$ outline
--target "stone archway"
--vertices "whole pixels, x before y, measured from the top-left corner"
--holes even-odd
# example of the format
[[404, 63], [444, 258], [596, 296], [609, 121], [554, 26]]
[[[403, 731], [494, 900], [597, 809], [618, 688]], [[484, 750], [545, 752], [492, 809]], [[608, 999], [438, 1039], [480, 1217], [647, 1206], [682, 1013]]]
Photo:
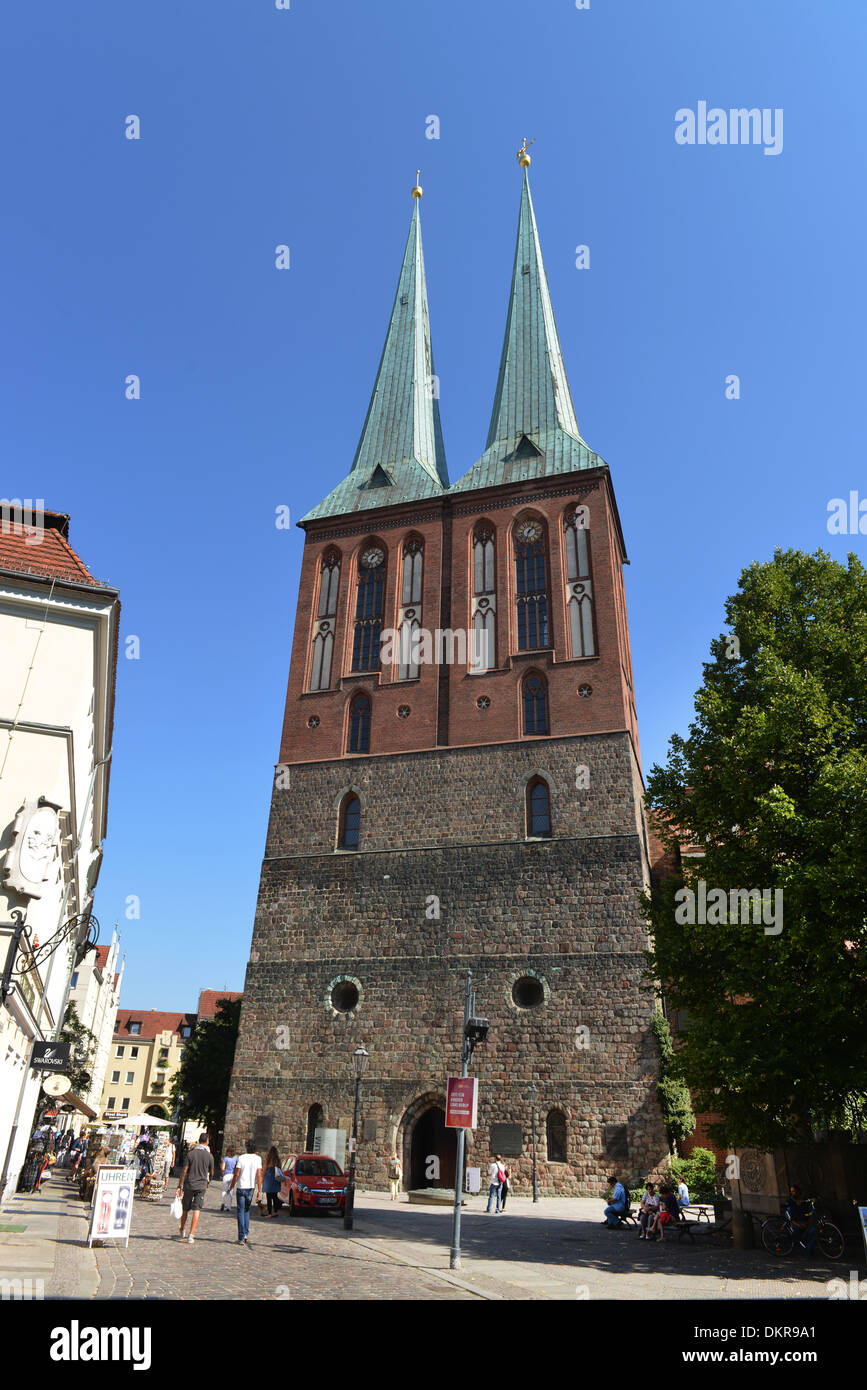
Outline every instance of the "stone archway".
[[404, 1188], [411, 1191], [427, 1187], [454, 1188], [456, 1168], [456, 1132], [445, 1127], [445, 1097], [442, 1093], [431, 1091], [416, 1099], [406, 1110], [398, 1128], [398, 1151], [401, 1155]]

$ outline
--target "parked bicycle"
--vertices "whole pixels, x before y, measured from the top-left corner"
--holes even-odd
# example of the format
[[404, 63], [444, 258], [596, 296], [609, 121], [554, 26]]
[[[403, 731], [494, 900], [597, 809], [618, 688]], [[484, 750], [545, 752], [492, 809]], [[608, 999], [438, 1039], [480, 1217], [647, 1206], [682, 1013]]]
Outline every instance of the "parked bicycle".
[[[806, 1233], [792, 1222], [784, 1208], [782, 1215], [769, 1218], [762, 1224], [761, 1231], [762, 1244], [769, 1253], [781, 1257], [790, 1254], [797, 1244], [807, 1250]], [[837, 1260], [843, 1255], [845, 1243], [844, 1238], [838, 1227], [826, 1217], [818, 1200], [814, 1200], [809, 1203], [812, 1209], [815, 1246], [826, 1259]]]

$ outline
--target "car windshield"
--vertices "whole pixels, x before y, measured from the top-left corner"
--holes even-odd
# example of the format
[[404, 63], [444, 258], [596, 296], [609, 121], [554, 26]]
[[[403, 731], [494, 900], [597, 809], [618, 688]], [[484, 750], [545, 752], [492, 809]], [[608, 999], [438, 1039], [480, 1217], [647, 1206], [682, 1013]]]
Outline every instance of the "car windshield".
[[300, 1177], [341, 1177], [341, 1169], [333, 1159], [326, 1158], [299, 1160], [296, 1165], [296, 1175]]

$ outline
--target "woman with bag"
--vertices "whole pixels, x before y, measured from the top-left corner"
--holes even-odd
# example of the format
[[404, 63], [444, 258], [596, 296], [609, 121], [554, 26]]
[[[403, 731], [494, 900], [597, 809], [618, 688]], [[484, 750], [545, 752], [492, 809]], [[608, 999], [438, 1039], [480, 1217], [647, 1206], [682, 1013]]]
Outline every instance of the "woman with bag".
[[502, 1177], [500, 1197], [501, 1201], [500, 1212], [504, 1211], [506, 1206], [506, 1201], [508, 1193], [510, 1189], [510, 1178], [511, 1174], [509, 1169], [504, 1164], [501, 1168]]
[[266, 1219], [277, 1216], [279, 1209], [279, 1194], [284, 1175], [276, 1147], [272, 1146], [267, 1153], [265, 1163], [265, 1170], [262, 1185], [262, 1190], [266, 1197], [267, 1203], [267, 1213], [263, 1214]]

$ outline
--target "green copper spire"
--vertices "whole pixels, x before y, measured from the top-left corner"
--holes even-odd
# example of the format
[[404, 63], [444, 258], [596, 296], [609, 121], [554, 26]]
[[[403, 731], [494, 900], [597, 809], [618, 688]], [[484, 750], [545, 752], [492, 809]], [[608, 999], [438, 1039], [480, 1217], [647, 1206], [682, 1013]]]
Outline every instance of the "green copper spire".
[[530, 159], [525, 155], [518, 233], [504, 343], [485, 452], [470, 472], [452, 486], [451, 492], [465, 491], [511, 481], [601, 466], [604, 462], [590, 450], [580, 435], [559, 341], [541, 249], [526, 167]]
[[350, 473], [324, 500], [304, 517], [303, 521], [389, 505], [441, 494], [449, 487], [439, 412], [438, 387], [433, 361], [419, 213], [420, 187], [413, 189], [415, 203], [395, 299], [371, 400]]

